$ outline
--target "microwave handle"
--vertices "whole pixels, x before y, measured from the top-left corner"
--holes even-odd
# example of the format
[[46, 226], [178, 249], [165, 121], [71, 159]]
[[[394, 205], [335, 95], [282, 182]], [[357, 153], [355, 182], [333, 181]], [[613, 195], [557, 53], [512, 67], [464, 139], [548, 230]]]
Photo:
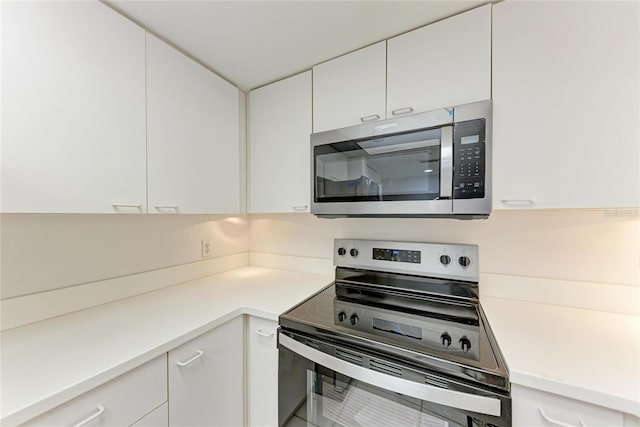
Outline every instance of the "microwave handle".
[[346, 376], [381, 388], [425, 401], [468, 411], [495, 416], [501, 416], [501, 403], [499, 399], [471, 394], [437, 387], [427, 384], [422, 384], [371, 370], [342, 360], [306, 345], [280, 332], [279, 337], [279, 344], [307, 359]]
[[453, 167], [453, 126], [446, 126], [441, 128], [441, 145], [440, 154], [441, 158], [440, 160], [441, 166], [440, 189], [440, 199], [450, 199], [452, 195]]

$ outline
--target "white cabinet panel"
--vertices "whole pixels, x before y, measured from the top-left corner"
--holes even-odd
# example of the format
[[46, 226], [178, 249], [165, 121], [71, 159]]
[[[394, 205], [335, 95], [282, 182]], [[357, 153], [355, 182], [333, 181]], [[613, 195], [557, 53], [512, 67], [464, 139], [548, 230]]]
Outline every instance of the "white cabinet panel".
[[560, 396], [512, 384], [512, 423], [513, 427], [528, 426], [583, 426], [596, 427], [594, 426], [623, 427], [623, 414], [613, 410]]
[[239, 90], [202, 66], [153, 36], [147, 34], [147, 105], [149, 213], [238, 213], [240, 208], [239, 97]]
[[249, 363], [248, 379], [249, 425], [254, 426], [277, 426], [278, 422], [278, 371], [277, 322], [254, 317], [249, 317], [248, 357]]
[[133, 424], [132, 423], [132, 427], [168, 427], [168, 403], [164, 403], [159, 407], [154, 410]]
[[491, 98], [491, 5], [486, 5], [387, 40], [387, 117], [430, 110], [483, 100]]
[[243, 352], [244, 340], [243, 318], [240, 316], [169, 352], [168, 358], [169, 384], [169, 425], [174, 426], [239, 426], [243, 424], [244, 362]]
[[88, 421], [83, 425], [88, 427], [107, 426], [128, 426], [147, 414], [167, 400], [167, 355], [163, 354], [155, 359], [112, 380], [24, 424], [26, 426], [67, 426], [79, 424], [83, 421]]
[[603, 208], [640, 206], [640, 130], [637, 119], [640, 115], [640, 2], [558, 2], [506, 1], [494, 5], [493, 38], [493, 89], [494, 122], [493, 136], [494, 158], [493, 179], [494, 209], [525, 208]]
[[386, 96], [386, 40], [345, 55], [315, 66], [313, 70], [313, 123], [314, 133], [358, 124], [368, 121], [373, 121], [385, 118]]
[[1, 212], [90, 213], [129, 212], [146, 212], [145, 86], [145, 35], [142, 29], [99, 2], [2, 2], [2, 49]]
[[308, 212], [310, 207], [310, 137], [312, 129], [312, 93], [311, 70], [249, 92], [249, 101], [249, 211], [253, 213], [278, 212]]

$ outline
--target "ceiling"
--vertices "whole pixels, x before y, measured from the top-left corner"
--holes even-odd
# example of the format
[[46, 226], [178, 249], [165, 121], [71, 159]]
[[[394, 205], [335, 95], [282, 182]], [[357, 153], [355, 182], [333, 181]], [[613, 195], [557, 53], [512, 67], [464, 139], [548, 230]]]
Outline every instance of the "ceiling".
[[486, 0], [409, 1], [245, 1], [184, 0], [180, 1], [154, 0], [105, 0], [105, 3], [197, 60], [243, 90], [247, 91], [310, 68], [316, 64], [376, 42], [489, 2]]

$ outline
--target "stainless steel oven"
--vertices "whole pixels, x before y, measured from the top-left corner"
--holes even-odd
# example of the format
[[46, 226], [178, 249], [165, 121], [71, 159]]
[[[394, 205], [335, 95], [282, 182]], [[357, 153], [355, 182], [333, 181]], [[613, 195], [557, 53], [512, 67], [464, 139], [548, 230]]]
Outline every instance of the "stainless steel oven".
[[425, 216], [486, 217], [491, 211], [491, 150], [492, 104], [489, 100], [409, 116], [311, 134], [311, 189], [312, 195], [311, 212], [319, 216]]
[[335, 250], [336, 280], [333, 284], [281, 316], [278, 337], [279, 359], [279, 425], [284, 426], [466, 426], [492, 426], [505, 427], [511, 425], [511, 403], [507, 368], [478, 300], [478, 251], [476, 246], [352, 240], [336, 240]]

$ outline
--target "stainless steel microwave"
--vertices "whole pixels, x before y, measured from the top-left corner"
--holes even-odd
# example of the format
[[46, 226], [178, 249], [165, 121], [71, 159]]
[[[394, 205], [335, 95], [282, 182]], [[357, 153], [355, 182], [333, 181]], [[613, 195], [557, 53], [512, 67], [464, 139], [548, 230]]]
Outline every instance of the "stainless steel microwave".
[[413, 115], [311, 134], [311, 159], [312, 189], [311, 212], [318, 216], [332, 217], [355, 216], [391, 216], [420, 217], [429, 216], [466, 218], [487, 217], [491, 211], [491, 152], [492, 102], [488, 100]]

